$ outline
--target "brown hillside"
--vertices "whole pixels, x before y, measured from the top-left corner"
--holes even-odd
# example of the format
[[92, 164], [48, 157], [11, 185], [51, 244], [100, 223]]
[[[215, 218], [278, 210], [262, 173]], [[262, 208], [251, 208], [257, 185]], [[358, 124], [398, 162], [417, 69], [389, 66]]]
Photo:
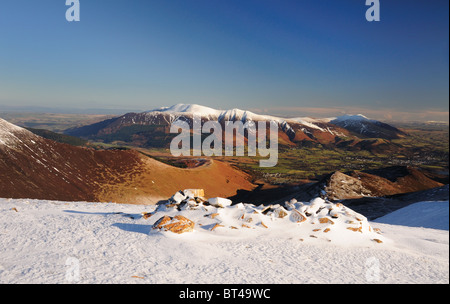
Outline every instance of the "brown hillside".
[[205, 190], [205, 194], [209, 197], [229, 197], [235, 195], [238, 190], [252, 190], [256, 187], [250, 182], [247, 174], [233, 168], [228, 164], [218, 161], [212, 161], [205, 165], [190, 169], [185, 169], [173, 167], [147, 157], [141, 156], [142, 165], [132, 175], [125, 173], [122, 183], [105, 183], [97, 193], [99, 200], [104, 201], [114, 201], [128, 203], [145, 204], [154, 203], [168, 198], [179, 190], [185, 189], [200, 188]]
[[226, 164], [217, 161], [192, 169], [180, 169], [159, 162], [132, 150], [106, 150], [100, 151], [63, 144], [42, 138], [26, 130], [8, 123], [0, 118], [0, 197], [9, 198], [22, 198], [73, 201], [106, 202], [152, 204], [161, 199], [166, 199], [179, 190], [190, 188], [203, 188], [208, 196], [232, 196], [240, 189], [252, 190], [254, 186], [249, 182], [246, 174]]

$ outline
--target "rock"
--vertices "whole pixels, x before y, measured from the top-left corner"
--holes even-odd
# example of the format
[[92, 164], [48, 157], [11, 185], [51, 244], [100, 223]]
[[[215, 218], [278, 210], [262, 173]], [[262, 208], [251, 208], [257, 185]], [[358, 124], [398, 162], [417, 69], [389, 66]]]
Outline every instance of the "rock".
[[142, 216], [145, 220], [146, 219], [150, 218], [153, 214], [154, 213], [148, 212], [142, 212]]
[[208, 199], [208, 203], [213, 206], [216, 207], [224, 208], [231, 205], [232, 203], [232, 201], [228, 199], [219, 197], [215, 197], [217, 198], [212, 198]]
[[262, 211], [261, 212], [262, 214], [267, 215], [268, 212], [272, 210], [273, 206], [271, 205], [264, 207]]
[[281, 206], [277, 208], [274, 211], [274, 215], [278, 218], [283, 218], [288, 215], [287, 211], [282, 207]]
[[213, 231], [217, 228], [220, 227], [224, 227], [224, 226], [217, 223], [211, 228], [211, 231]]
[[288, 210], [290, 210], [295, 209], [295, 205], [297, 202], [298, 201], [294, 198], [289, 201], [286, 201], [284, 204], [285, 208]]
[[197, 204], [202, 204], [207, 201], [203, 198], [201, 197], [195, 197], [194, 199]]
[[160, 218], [160, 219], [155, 222], [152, 228], [155, 229], [161, 229], [172, 220], [172, 218], [168, 216], [164, 216]]
[[291, 214], [291, 218], [294, 222], [301, 223], [305, 221], [306, 221], [306, 217], [304, 216], [298, 211], [294, 209], [295, 210], [292, 210]]
[[226, 227], [224, 226], [219, 224], [215, 224], [211, 229], [211, 231], [217, 230], [215, 229], [221, 227]]
[[189, 199], [186, 203], [187, 210], [188, 209], [194, 209], [199, 206], [199, 203], [194, 199]]
[[327, 199], [334, 201], [344, 199], [350, 199], [359, 198], [367, 196], [372, 195], [372, 192], [366, 188], [367, 185], [357, 178], [345, 174], [337, 171], [325, 178], [322, 182], [326, 184], [324, 190], [326, 194]]
[[351, 227], [347, 227], [347, 229], [355, 232], [361, 232], [362, 234], [362, 227], [357, 228]]
[[332, 217], [330, 218], [337, 219], [339, 216], [339, 214], [331, 212], [328, 214]]
[[186, 196], [188, 197], [195, 198], [199, 197], [203, 197], [205, 196], [204, 189], [187, 189], [183, 191]]
[[207, 216], [213, 219], [220, 214], [218, 213], [211, 213], [213, 214], [204, 215]]
[[178, 215], [174, 217], [165, 216], [161, 217], [158, 221], [156, 221], [152, 228], [156, 230], [156, 229], [160, 230], [163, 229], [166, 231], [170, 231], [177, 234], [181, 234], [187, 232], [192, 232], [194, 228], [195, 224], [194, 222], [181, 215]]
[[319, 218], [319, 222], [322, 224], [324, 224], [329, 223], [333, 225], [334, 223], [333, 221], [328, 218], [324, 217], [323, 218]]
[[184, 192], [180, 191], [179, 191], [173, 195], [173, 196], [168, 200], [177, 204], [180, 204], [183, 200], [187, 199], [187, 197]]

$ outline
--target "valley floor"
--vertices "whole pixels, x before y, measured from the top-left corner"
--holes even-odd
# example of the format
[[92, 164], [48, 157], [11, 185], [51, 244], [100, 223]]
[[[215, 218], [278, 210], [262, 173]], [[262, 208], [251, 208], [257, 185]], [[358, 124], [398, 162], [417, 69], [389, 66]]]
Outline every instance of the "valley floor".
[[141, 217], [142, 212], [153, 210], [154, 206], [25, 200], [0, 199], [0, 283], [55, 283], [59, 284], [72, 283], [140, 283], [160, 284], [165, 283], [233, 283], [276, 284], [313, 283], [449, 283], [449, 231], [436, 229], [403, 226], [370, 222], [373, 227], [380, 228], [388, 242], [347, 246], [334, 244], [319, 240], [300, 241], [294, 233], [265, 230], [229, 235], [196, 229], [193, 233], [178, 235], [168, 232], [151, 232], [151, 222]]

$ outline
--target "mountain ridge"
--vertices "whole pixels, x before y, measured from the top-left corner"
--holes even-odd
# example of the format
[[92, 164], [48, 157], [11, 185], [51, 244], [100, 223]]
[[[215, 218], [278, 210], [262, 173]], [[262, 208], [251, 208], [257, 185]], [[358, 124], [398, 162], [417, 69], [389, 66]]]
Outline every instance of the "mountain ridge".
[[[154, 136], [162, 138], [161, 143], [167, 147], [171, 138], [169, 130], [172, 123], [179, 119], [192, 123], [194, 115], [200, 116], [203, 121], [217, 121], [222, 124], [226, 121], [240, 121], [244, 122], [251, 121], [272, 121], [277, 122], [282, 145], [295, 146], [311, 143], [330, 145], [340, 145], [346, 147], [355, 147], [354, 141], [360, 142], [375, 136], [389, 140], [407, 135], [393, 126], [375, 120], [371, 120], [362, 115], [357, 115], [363, 119], [356, 120], [351, 116], [343, 116], [336, 118], [315, 119], [307, 117], [285, 118], [269, 115], [260, 115], [250, 111], [237, 109], [219, 110], [195, 104], [178, 104], [170, 107], [164, 107], [139, 113], [129, 113], [91, 125], [66, 130], [65, 134], [81, 137], [85, 139], [105, 141], [107, 142], [114, 141], [116, 133], [125, 132], [130, 136], [125, 140], [132, 143], [136, 138], [136, 145], [142, 147], [152, 144], [151, 140]], [[364, 129], [364, 132], [357, 132], [355, 122], [361, 123], [359, 127]], [[371, 143], [361, 146], [365, 149], [370, 149]], [[138, 125], [147, 127], [132, 129]], [[349, 118], [352, 122], [351, 124], [347, 122]]]

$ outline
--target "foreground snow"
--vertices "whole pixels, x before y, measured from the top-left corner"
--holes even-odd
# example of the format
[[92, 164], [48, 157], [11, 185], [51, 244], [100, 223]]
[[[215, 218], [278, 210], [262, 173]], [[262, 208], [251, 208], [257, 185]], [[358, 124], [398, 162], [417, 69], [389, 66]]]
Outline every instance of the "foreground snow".
[[[323, 238], [305, 238], [297, 234], [301, 231], [278, 229], [245, 229], [235, 230], [195, 228], [194, 232], [180, 235], [152, 230], [152, 225], [157, 219], [153, 217], [145, 219], [141, 212], [152, 212], [157, 207], [149, 206], [72, 202], [53, 202], [49, 201], [0, 199], [0, 283], [256, 283], [276, 284], [281, 283], [449, 283], [449, 231], [443, 230], [370, 223], [375, 228], [381, 228], [383, 243], [367, 241], [349, 244], [330, 242]], [[276, 220], [272, 223], [282, 223]]]

